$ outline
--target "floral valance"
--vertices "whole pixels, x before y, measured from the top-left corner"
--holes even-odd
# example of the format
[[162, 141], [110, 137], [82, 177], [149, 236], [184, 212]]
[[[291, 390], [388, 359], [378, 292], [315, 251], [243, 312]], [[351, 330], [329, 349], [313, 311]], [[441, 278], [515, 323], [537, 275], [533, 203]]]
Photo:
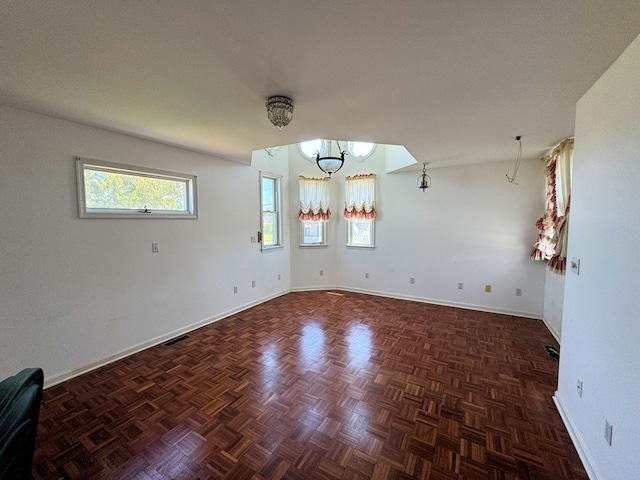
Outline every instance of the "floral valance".
[[322, 178], [307, 178], [303, 176], [299, 176], [299, 211], [298, 216], [301, 221], [325, 221], [329, 220], [331, 213], [329, 207], [330, 194], [329, 187], [329, 183], [330, 177]]
[[347, 219], [357, 218], [358, 219], [374, 219], [376, 215], [375, 206], [375, 174], [363, 174], [345, 178], [345, 202], [344, 217]]

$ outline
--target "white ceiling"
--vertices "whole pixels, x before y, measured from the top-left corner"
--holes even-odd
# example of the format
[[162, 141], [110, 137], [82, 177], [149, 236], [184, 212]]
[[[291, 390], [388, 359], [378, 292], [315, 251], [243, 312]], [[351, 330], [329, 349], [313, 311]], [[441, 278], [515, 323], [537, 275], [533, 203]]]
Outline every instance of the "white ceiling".
[[[640, 32], [640, 2], [636, 0], [270, 0], [183, 0], [68, 0], [62, 1], [0, 0], [0, 103], [166, 143], [249, 164], [252, 150], [315, 138], [329, 138], [404, 145], [418, 161], [440, 166], [515, 159], [517, 148], [514, 136], [522, 135], [524, 158], [539, 157], [574, 130], [575, 103]], [[273, 94], [290, 95], [296, 104], [292, 123], [280, 132], [267, 121], [264, 101]]]

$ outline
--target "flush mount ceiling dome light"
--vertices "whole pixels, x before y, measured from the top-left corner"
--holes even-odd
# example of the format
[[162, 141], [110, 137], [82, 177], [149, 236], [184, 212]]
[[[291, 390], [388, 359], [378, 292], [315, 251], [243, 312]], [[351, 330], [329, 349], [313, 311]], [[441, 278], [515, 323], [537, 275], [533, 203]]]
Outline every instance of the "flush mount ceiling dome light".
[[338, 141], [336, 142], [340, 156], [332, 156], [331, 151], [331, 143], [333, 143], [329, 140], [325, 142], [327, 142], [328, 148], [326, 156], [321, 157], [319, 151], [316, 152], [316, 162], [319, 168], [324, 172], [330, 175], [336, 172], [342, 168], [344, 161], [344, 157], [347, 153], [346, 151], [342, 150]]
[[266, 102], [267, 115], [270, 122], [280, 130], [289, 124], [292, 119], [294, 107], [294, 103], [291, 98], [278, 95], [269, 97]]

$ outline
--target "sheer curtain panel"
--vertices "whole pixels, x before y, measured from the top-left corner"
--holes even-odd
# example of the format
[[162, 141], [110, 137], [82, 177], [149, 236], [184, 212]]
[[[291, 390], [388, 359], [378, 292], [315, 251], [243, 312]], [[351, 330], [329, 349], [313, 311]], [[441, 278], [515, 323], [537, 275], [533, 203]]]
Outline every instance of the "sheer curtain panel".
[[328, 221], [331, 215], [329, 207], [330, 196], [329, 183], [330, 177], [322, 178], [307, 178], [303, 176], [299, 176], [299, 212], [298, 216], [301, 221]]
[[347, 219], [374, 219], [376, 215], [375, 206], [375, 174], [363, 174], [345, 178], [345, 202], [344, 217]]

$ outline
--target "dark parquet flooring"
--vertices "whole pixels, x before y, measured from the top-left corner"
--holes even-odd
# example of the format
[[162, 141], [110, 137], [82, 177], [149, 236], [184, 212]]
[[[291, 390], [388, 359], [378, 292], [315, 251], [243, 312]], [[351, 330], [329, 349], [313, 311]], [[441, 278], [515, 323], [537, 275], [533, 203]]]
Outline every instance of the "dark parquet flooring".
[[34, 463], [34, 479], [133, 479], [142, 480], [181, 479], [423, 479], [438, 480], [483, 479], [528, 480], [588, 479], [552, 400], [557, 382], [558, 361], [545, 355], [544, 344], [557, 345], [541, 321], [351, 293], [290, 293], [190, 333], [189, 338], [170, 347], [157, 346], [45, 390]]

